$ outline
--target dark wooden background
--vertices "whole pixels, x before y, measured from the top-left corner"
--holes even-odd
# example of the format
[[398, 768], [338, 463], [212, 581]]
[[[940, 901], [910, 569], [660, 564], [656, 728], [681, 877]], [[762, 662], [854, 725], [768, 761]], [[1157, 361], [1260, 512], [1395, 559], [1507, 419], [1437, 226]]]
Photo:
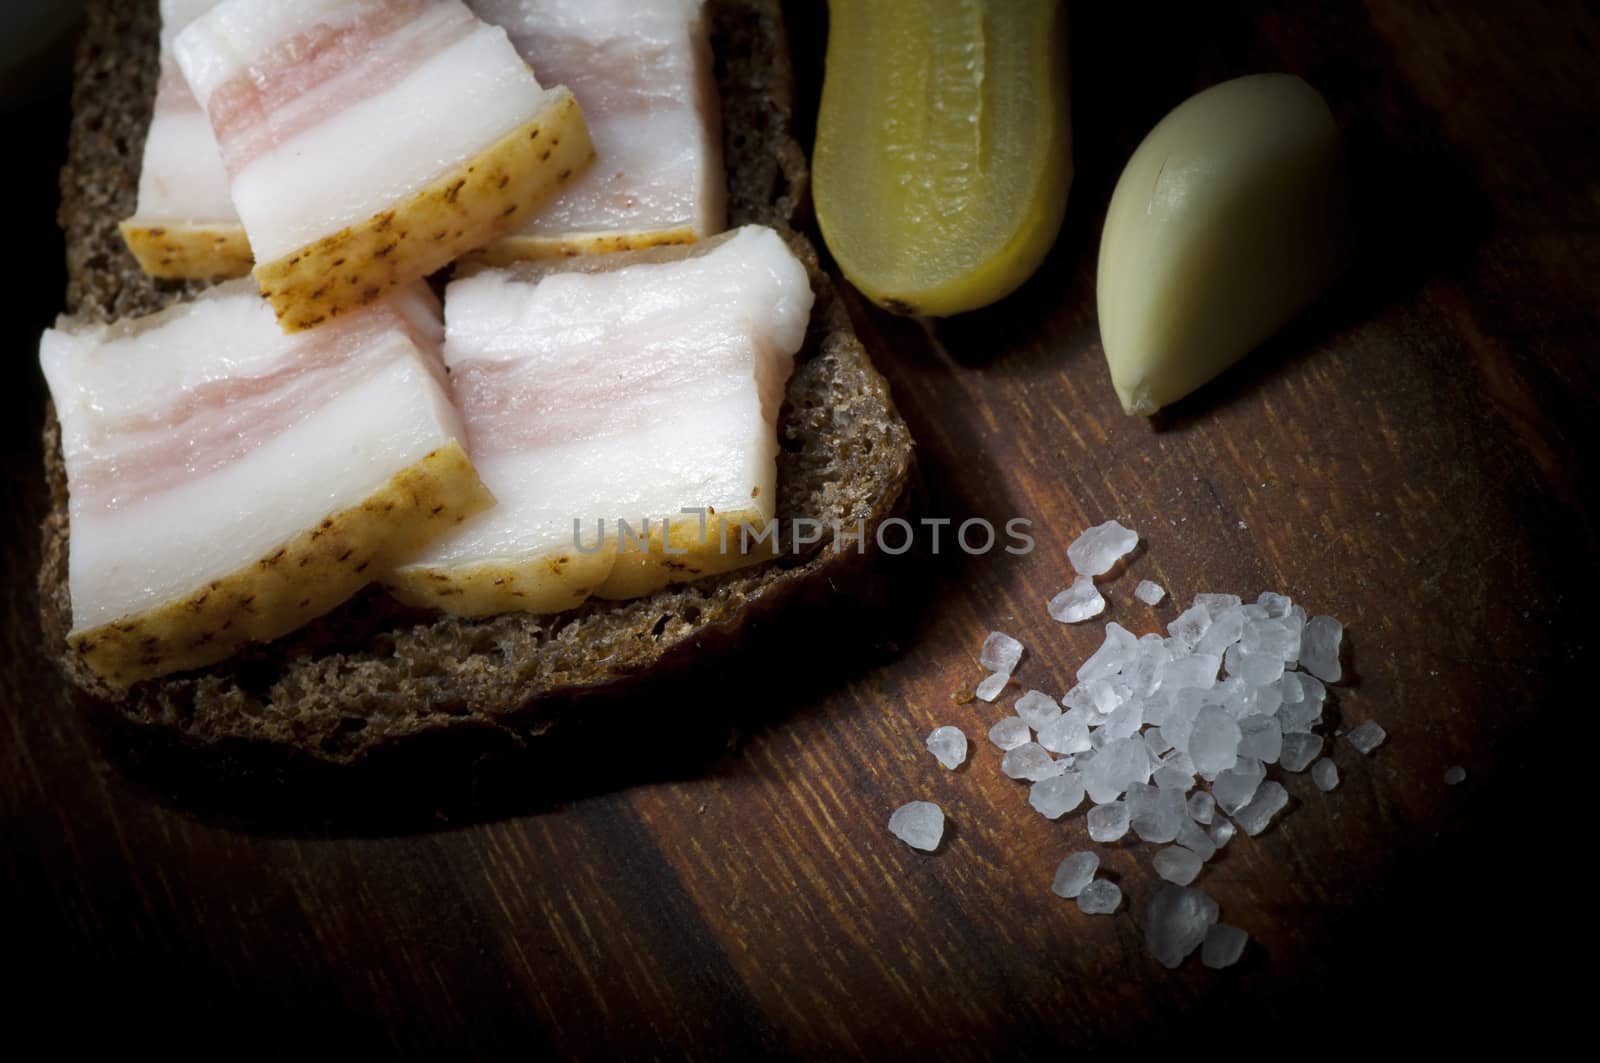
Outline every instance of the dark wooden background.
[[[899, 622], [876, 634], [826, 626], [773, 655], [765, 688], [723, 690], [731, 710], [699, 724], [597, 730], [622, 751], [622, 768], [587, 773], [607, 752], [591, 732], [517, 814], [396, 834], [229, 823], [130, 777], [69, 704], [40, 650], [33, 582], [42, 499], [35, 336], [61, 303], [60, 240], [49, 215], [66, 126], [65, 95], [47, 92], [5, 116], [24, 193], [10, 202], [14, 264], [3, 410], [4, 657], [0, 664], [0, 798], [7, 967], [7, 1033], [43, 1030], [64, 1050], [96, 1038], [226, 1054], [373, 1041], [382, 1049], [578, 1055], [1036, 1055], [1057, 1044], [1289, 1052], [1417, 1036], [1438, 1049], [1512, 1023], [1539, 1031], [1565, 985], [1550, 974], [1584, 934], [1583, 836], [1554, 804], [1558, 780], [1591, 760], [1592, 683], [1596, 503], [1582, 440], [1596, 436], [1600, 233], [1600, 27], [1592, 4], [1371, 3], [1075, 6], [1072, 49], [1077, 177], [1062, 238], [1035, 280], [998, 307], [926, 328], [857, 305], [859, 324], [920, 443], [926, 515], [1032, 518], [1039, 542], [1032, 556], [923, 559]], [[1293, 776], [1291, 814], [1261, 838], [1237, 840], [1199, 881], [1255, 942], [1236, 970], [1160, 969], [1141, 944], [1152, 846], [1098, 847], [1131, 902], [1113, 917], [1086, 917], [1048, 891], [1055, 862], [1086, 842], [1081, 813], [1052, 824], [1033, 813], [982, 737], [997, 710], [963, 698], [981, 676], [974, 652], [992, 626], [1029, 645], [1020, 680], [1058, 694], [1098, 639], [1093, 624], [1063, 629], [1042, 608], [1067, 577], [1065, 546], [1084, 524], [1115, 516], [1143, 532], [1147, 547], [1107, 590], [1111, 616], [1141, 632], [1171, 617], [1130, 599], [1140, 577], [1173, 591], [1280, 589], [1346, 623], [1353, 683], [1338, 694], [1343, 721], [1379, 720], [1393, 736], [1370, 760], [1334, 743], [1344, 785], [1327, 797]], [[1238, 73], [1296, 71], [1324, 91], [1348, 134], [1363, 233], [1358, 263], [1329, 299], [1244, 364], [1154, 425], [1119, 414], [1098, 347], [1092, 281], [1103, 209], [1122, 162], [1149, 126], [1191, 91]], [[939, 801], [952, 825], [938, 854], [915, 853], [887, 835], [888, 812], [915, 797]], [[789, 7], [803, 98], [814, 108], [824, 28], [818, 4]], [[974, 742], [968, 766], [945, 773], [921, 747], [928, 730], [949, 722]]]

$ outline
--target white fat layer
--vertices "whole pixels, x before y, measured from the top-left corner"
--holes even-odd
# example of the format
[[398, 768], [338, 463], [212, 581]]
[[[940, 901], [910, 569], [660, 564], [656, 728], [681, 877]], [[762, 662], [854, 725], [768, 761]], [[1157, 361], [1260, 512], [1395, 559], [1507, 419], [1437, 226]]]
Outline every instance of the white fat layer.
[[102, 327], [72, 333], [50, 329], [41, 344], [41, 361], [61, 422], [69, 485], [72, 540], [68, 572], [75, 631], [134, 616], [182, 597], [257, 560], [326, 517], [360, 503], [404, 469], [463, 435], [459, 420], [429, 362], [434, 359], [396, 330], [357, 355], [370, 369], [337, 394], [318, 394], [317, 408], [246, 455], [214, 471], [174, 470], [173, 485], [109, 508], [72, 489], [75, 474], [91, 456], [88, 448], [106, 422], [134, 412], [157, 397], [172, 398], [171, 388], [268, 371], [273, 358], [293, 357], [269, 311], [262, 318], [254, 291], [201, 301], [195, 310], [131, 337]]
[[716, 173], [711, 172], [700, 119], [693, 113], [681, 110], [638, 115], [614, 115], [595, 120], [590, 129], [598, 160], [581, 175], [571, 189], [542, 210], [522, 230], [526, 235], [549, 236], [579, 233], [644, 232], [690, 227], [699, 236], [711, 235], [723, 229], [723, 179], [718, 156]]
[[519, 45], [523, 36], [546, 33], [552, 36], [609, 39], [631, 36], [647, 39], [658, 39], [682, 32], [685, 25], [702, 17], [703, 7], [701, 0], [467, 0], [469, 6], [484, 20], [507, 28]]
[[160, 0], [161, 24], [161, 45], [164, 50], [168, 50], [179, 33], [195, 20], [218, 6], [218, 0]]
[[[725, 228], [725, 175], [721, 156], [719, 106], [703, 5], [696, 0], [471, 0], [470, 5], [483, 20], [505, 27], [513, 43], [545, 83], [564, 82], [584, 109], [597, 161], [522, 230], [526, 235], [550, 236], [592, 233], [637, 233], [688, 228], [705, 237]], [[617, 112], [602, 104], [625, 85], [647, 91], [651, 103], [644, 113]]]
[[[447, 292], [445, 361], [454, 367], [470, 361], [509, 363], [519, 370], [506, 386], [546, 387], [557, 394], [575, 377], [632, 380], [657, 376], [659, 360], [690, 361], [699, 350], [746, 351], [744, 369], [722, 379], [678, 365], [670, 367], [671, 386], [655, 394], [628, 385], [600, 387], [592, 415], [609, 426], [599, 438], [560, 440], [515, 450], [487, 445], [474, 462], [499, 504], [430, 547], [413, 563], [429, 568], [527, 560], [573, 548], [573, 519], [579, 520], [584, 544], [594, 544], [596, 521], [604, 518], [613, 541], [617, 517], [638, 531], [645, 518], [693, 527], [699, 522], [681, 509], [711, 507], [720, 513], [753, 510], [770, 517], [776, 496], [776, 426], [763, 412], [757, 379], [765, 372], [785, 380], [805, 333], [813, 298], [805, 269], [774, 231], [750, 226], [708, 254], [669, 263], [635, 266], [600, 274], [558, 273], [534, 285], [492, 270], [452, 283]], [[470, 438], [475, 428], [472, 408], [463, 409]]]
[[482, 26], [421, 65], [390, 89], [344, 108], [249, 164], [234, 180], [231, 193], [259, 262], [268, 262], [409, 199], [435, 179], [489, 147], [518, 126], [534, 118], [551, 101], [498, 28]]
[[164, 97], [170, 92], [186, 92], [182, 87], [163, 86], [159, 92], [144, 148], [136, 215], [141, 221], [191, 222], [237, 224], [238, 219], [231, 200], [227, 175], [208, 120], [192, 103], [168, 103]]
[[[144, 145], [135, 217], [144, 222], [180, 222], [237, 224], [237, 214], [232, 203], [227, 174], [209, 122], [188, 89], [163, 77], [158, 86], [152, 117]], [[187, 24], [215, 6], [217, 0], [162, 0], [161, 65], [164, 71], [171, 61], [171, 42]]]
[[446, 291], [446, 365], [472, 359], [522, 361], [546, 351], [560, 359], [564, 347], [581, 343], [601, 350], [610, 338], [634, 350], [662, 343], [686, 349], [714, 344], [717, 336], [699, 334], [681, 324], [687, 313], [722, 316], [726, 332], [768, 337], [773, 347], [793, 354], [803, 340], [813, 298], [805, 269], [775, 230], [761, 226], [745, 226], [709, 252], [668, 262], [635, 265], [598, 273], [556, 272], [533, 286], [502, 270], [486, 270], [451, 283]]
[[[67, 455], [91, 446], [101, 423], [133, 415], [200, 386], [228, 380], [264, 376], [294, 357], [303, 340], [277, 328], [270, 306], [257, 296], [247, 280], [209, 290], [180, 311], [169, 311], [158, 327], [129, 329], [116, 325], [49, 330], [43, 342], [46, 366], [61, 362], [68, 398], [57, 397]], [[82, 417], [67, 417], [68, 412], [80, 412]]]
[[474, 463], [498, 504], [425, 551], [413, 563], [426, 567], [470, 567], [498, 562], [514, 562], [573, 551], [575, 537], [592, 551], [597, 541], [597, 521], [604, 521], [606, 539], [615, 543], [619, 519], [626, 521], [632, 534], [661, 530], [663, 517], [671, 519], [673, 528], [691, 532], [700, 527], [700, 515], [680, 511], [710, 507], [718, 513], [753, 511], [770, 518], [775, 497], [777, 445], [774, 426], [765, 420], [752, 387], [742, 393], [692, 407], [692, 418], [647, 422], [635, 430], [602, 439], [538, 447], [520, 453], [491, 456]]

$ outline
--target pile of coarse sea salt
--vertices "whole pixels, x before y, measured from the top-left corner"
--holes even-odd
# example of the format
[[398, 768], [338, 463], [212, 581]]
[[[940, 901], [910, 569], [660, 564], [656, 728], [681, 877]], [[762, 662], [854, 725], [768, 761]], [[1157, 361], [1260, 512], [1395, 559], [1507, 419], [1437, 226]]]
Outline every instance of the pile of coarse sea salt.
[[[1077, 683], [1059, 700], [1039, 690], [1026, 690], [1014, 702], [1014, 712], [989, 728], [988, 739], [1003, 752], [1000, 768], [1008, 777], [1030, 783], [1029, 802], [1040, 814], [1055, 821], [1085, 805], [1084, 825], [1090, 841], [1108, 845], [1130, 834], [1159, 848], [1151, 863], [1165, 883], [1146, 907], [1146, 944], [1160, 963], [1175, 968], [1198, 948], [1207, 967], [1230, 967], [1249, 941], [1244, 931], [1219, 921], [1219, 904], [1193, 883], [1237, 831], [1258, 836], [1287, 807], [1288, 793], [1267, 771], [1309, 772], [1319, 790], [1333, 790], [1340, 779], [1320, 733], [1328, 684], [1339, 682], [1342, 624], [1328, 616], [1312, 616], [1284, 595], [1267, 591], [1251, 604], [1232, 594], [1201, 593], [1165, 629], [1138, 637], [1114, 621], [1106, 624], [1105, 642], [1077, 669]], [[1111, 520], [1084, 533], [1067, 550], [1078, 578], [1047, 605], [1050, 616], [1064, 623], [1081, 623], [1102, 613], [1106, 603], [1093, 578], [1110, 572], [1138, 543], [1138, 534]], [[1051, 889], [1089, 914], [1112, 914], [1123, 902], [1117, 883], [1096, 876], [1100, 858], [1090, 849], [1069, 853], [1057, 868]], [[984, 641], [979, 661], [990, 674], [977, 687], [977, 698], [993, 703], [1006, 689], [1024, 651], [1020, 641], [995, 631]], [[910, 846], [933, 852], [943, 836], [944, 813], [932, 802], [916, 801], [894, 812], [889, 829]], [[927, 746], [945, 768], [956, 768], [966, 758], [967, 738], [957, 727], [942, 726], [929, 735]], [[1371, 754], [1387, 735], [1370, 720], [1343, 735], [1362, 754]], [[1165, 597], [1164, 589], [1145, 579], [1133, 594], [1152, 607]]]

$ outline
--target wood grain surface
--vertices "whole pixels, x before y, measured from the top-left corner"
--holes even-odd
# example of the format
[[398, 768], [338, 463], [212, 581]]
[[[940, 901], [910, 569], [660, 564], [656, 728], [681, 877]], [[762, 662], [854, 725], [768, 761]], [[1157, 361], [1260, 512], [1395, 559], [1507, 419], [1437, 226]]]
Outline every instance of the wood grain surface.
[[[1000, 306], [934, 325], [886, 316], [855, 300], [856, 321], [920, 443], [922, 516], [1032, 519], [1038, 548], [1028, 556], [924, 554], [897, 569], [904, 596], [893, 616], [821, 626], [705, 682], [717, 708], [663, 703], [595, 722], [553, 756], [511, 813], [396, 832], [228, 821], [127, 768], [68, 700], [40, 651], [34, 583], [42, 499], [35, 336], [60, 302], [60, 244], [44, 208], [67, 124], [59, 97], [14, 116], [22, 153], [44, 153], [20, 233], [39, 267], [19, 279], [4, 423], [5, 656], [0, 665], [0, 799], [10, 967], [27, 985], [5, 995], [8, 1029], [47, 1031], [64, 1050], [105, 1034], [123, 1045], [235, 1055], [364, 1045], [372, 1054], [646, 1056], [1042, 1056], [1060, 1047], [1301, 1051], [1401, 1037], [1470, 1044], [1512, 1023], [1543, 1032], [1550, 970], [1582, 928], [1565, 907], [1583, 897], [1570, 834], [1531, 803], [1554, 794], [1551, 755], [1593, 756], [1560, 736], [1594, 705], [1571, 678], [1592, 661], [1596, 498], [1583, 440], [1595, 437], [1600, 298], [1600, 21], [1591, 5], [1370, 3], [1075, 6], [1072, 29], [1076, 180], [1063, 235], [1039, 275]], [[1290, 814], [1259, 838], [1236, 840], [1198, 880], [1254, 942], [1235, 970], [1161, 969], [1142, 945], [1154, 846], [1096, 846], [1129, 902], [1113, 917], [1086, 917], [1048, 891], [1055, 863], [1087, 842], [1081, 813], [1044, 821], [982, 736], [1000, 710], [971, 700], [979, 642], [997, 627], [1029, 646], [1018, 680], [1059, 695], [1099, 637], [1097, 625], [1058, 626], [1043, 605], [1067, 580], [1066, 544], [1087, 524], [1114, 516], [1142, 531], [1144, 547], [1106, 588], [1109, 616], [1142, 633], [1173, 616], [1130, 597], [1142, 577], [1185, 599], [1197, 591], [1278, 589], [1346, 623], [1350, 684], [1336, 690], [1341, 722], [1379, 721], [1392, 736], [1370, 759], [1332, 742], [1344, 783], [1330, 796], [1289, 775]], [[1119, 413], [1098, 346], [1092, 285], [1100, 224], [1119, 167], [1153, 122], [1192, 91], [1238, 73], [1297, 72], [1324, 91], [1345, 129], [1358, 193], [1361, 253], [1347, 278], [1317, 308], [1223, 379], [1152, 424]], [[939, 852], [913, 852], [886, 833], [890, 810], [918, 797], [941, 803], [950, 823]], [[805, 115], [813, 112], [825, 30], [819, 4], [789, 6]], [[921, 745], [939, 724], [959, 725], [974, 745], [968, 765], [947, 773]]]

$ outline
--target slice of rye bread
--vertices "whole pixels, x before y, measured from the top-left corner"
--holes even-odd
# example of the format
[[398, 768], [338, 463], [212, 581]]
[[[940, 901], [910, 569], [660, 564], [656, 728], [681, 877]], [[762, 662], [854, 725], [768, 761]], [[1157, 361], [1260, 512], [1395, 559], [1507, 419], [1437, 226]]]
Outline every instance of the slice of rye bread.
[[[111, 712], [119, 731], [221, 756], [265, 752], [316, 765], [350, 765], [389, 749], [421, 747], [430, 736], [477, 756], [467, 734], [489, 735], [496, 746], [518, 748], [591, 701], [637, 690], [664, 675], [699, 677], [709, 651], [737, 648], [748, 632], [793, 607], [831, 601], [848, 588], [872, 583], [873, 530], [902, 504], [914, 468], [912, 439], [809, 243], [789, 229], [806, 207], [807, 161], [790, 133], [792, 83], [781, 13], [776, 0], [713, 0], [714, 50], [723, 106], [731, 224], [760, 223], [781, 229], [807, 266], [818, 298], [781, 414], [777, 514], [785, 524], [802, 517], [867, 532], [867, 551], [827, 534], [817, 546], [764, 565], [622, 602], [594, 602], [557, 616], [509, 615], [471, 621], [405, 607], [376, 587], [284, 640], [251, 647], [218, 666], [143, 683], [117, 699], [65, 647], [69, 623], [67, 490], [53, 409], [47, 413], [44, 454], [52, 507], [44, 526], [40, 588], [46, 644], [73, 684]], [[69, 156], [62, 178], [61, 220], [68, 239], [68, 311], [100, 320], [153, 311], [196, 289], [195, 283], [156, 282], [142, 274], [118, 235], [117, 222], [132, 211], [141, 148], [156, 77], [157, 3], [92, 0], [78, 57]]]

